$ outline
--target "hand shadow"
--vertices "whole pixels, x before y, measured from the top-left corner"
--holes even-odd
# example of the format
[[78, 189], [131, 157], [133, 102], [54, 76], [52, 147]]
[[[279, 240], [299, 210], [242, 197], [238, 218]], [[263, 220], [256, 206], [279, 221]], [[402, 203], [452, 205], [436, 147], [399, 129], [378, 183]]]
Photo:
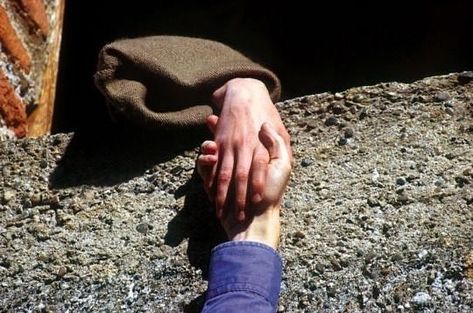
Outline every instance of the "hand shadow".
[[129, 180], [135, 177], [143, 175], [145, 171], [156, 164], [168, 161], [183, 151], [191, 149], [197, 146], [202, 142], [202, 138], [207, 138], [208, 132], [204, 126], [187, 131], [183, 130], [163, 131], [159, 132], [148, 131], [121, 125], [113, 125], [95, 131], [81, 132], [76, 132], [68, 144], [61, 159], [49, 177], [49, 186], [53, 189], [61, 189], [81, 185], [104, 186], [112, 186]]
[[[145, 171], [156, 164], [168, 161], [184, 151], [199, 146], [205, 138], [211, 138], [210, 134], [205, 126], [187, 131], [150, 132], [116, 125], [95, 131], [75, 133], [65, 149], [62, 157], [49, 177], [49, 187], [55, 189], [61, 189], [81, 185], [104, 186], [112, 186], [129, 180], [134, 177], [143, 175]], [[210, 251], [215, 245], [226, 240], [226, 236], [217, 219], [214, 210], [203, 189], [201, 180], [195, 169], [191, 178], [175, 192], [175, 198], [185, 197], [184, 206], [169, 223], [165, 241], [168, 246], [177, 247], [184, 239], [188, 238], [188, 246], [187, 253], [190, 264], [202, 271], [203, 279], [207, 279]], [[183, 306], [185, 312], [200, 312], [205, 299], [205, 293]]]
[[[184, 207], [178, 213], [168, 224], [168, 230], [165, 236], [165, 244], [174, 247], [178, 246], [186, 238], [188, 238], [188, 244], [187, 253], [190, 264], [202, 271], [203, 279], [208, 280], [208, 266], [210, 258], [210, 254], [213, 247], [227, 240], [226, 235], [215, 214], [214, 204], [210, 203], [202, 185], [202, 180], [195, 169], [190, 179], [175, 192], [175, 197], [179, 198], [185, 195]], [[205, 293], [200, 295], [189, 303], [184, 304], [184, 311], [189, 313], [200, 312], [205, 300]]]

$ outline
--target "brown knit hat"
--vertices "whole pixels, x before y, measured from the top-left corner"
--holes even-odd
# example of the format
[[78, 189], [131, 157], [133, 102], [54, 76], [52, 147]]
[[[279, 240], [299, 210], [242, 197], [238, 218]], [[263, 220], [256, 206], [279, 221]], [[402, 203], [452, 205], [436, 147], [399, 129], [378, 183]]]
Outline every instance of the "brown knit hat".
[[274, 102], [279, 99], [281, 90], [280, 81], [273, 72], [253, 62], [238, 52], [218, 42], [203, 39], [171, 36], [156, 36], [141, 38], [119, 40], [105, 46], [100, 53], [97, 73], [95, 75], [95, 84], [105, 97], [113, 117], [150, 129], [169, 129], [193, 127], [204, 123], [207, 116], [213, 113], [211, 98], [212, 93], [230, 79], [238, 77], [249, 77], [258, 79], [264, 82]]

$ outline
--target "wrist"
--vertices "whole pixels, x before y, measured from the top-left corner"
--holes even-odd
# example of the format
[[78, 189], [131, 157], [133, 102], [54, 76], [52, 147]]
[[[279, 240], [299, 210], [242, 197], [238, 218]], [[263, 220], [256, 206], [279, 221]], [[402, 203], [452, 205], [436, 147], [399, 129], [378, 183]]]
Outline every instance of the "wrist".
[[[222, 111], [227, 93], [234, 93], [241, 94], [239, 93], [258, 92], [263, 92], [269, 96], [269, 92], [265, 84], [261, 81], [257, 79], [253, 78], [234, 78], [229, 80], [222, 86], [215, 90], [213, 94], [213, 100], [218, 110]], [[239, 101], [236, 103], [239, 106], [251, 105], [251, 103], [243, 101]], [[234, 106], [235, 103], [231, 102]]]
[[279, 246], [280, 228], [280, 223], [279, 208], [275, 209], [274, 208], [267, 210], [260, 215], [254, 216], [252, 220], [246, 223], [249, 223], [247, 227], [242, 227], [242, 230], [236, 230], [233, 234], [229, 234], [229, 239], [233, 241], [250, 241], [259, 242], [267, 245], [275, 249]]

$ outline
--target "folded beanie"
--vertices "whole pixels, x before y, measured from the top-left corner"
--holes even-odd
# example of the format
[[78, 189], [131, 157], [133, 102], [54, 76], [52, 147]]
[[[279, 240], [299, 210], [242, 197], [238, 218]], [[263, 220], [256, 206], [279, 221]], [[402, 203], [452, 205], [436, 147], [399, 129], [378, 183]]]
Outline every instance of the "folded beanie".
[[110, 113], [115, 119], [133, 123], [140, 127], [151, 129], [169, 129], [194, 127], [205, 123], [206, 117], [214, 112], [211, 97], [213, 92], [232, 78], [247, 77], [261, 80], [268, 88], [271, 98], [275, 102], [279, 100], [281, 89], [280, 81], [275, 74], [236, 51], [221, 43], [205, 39], [171, 36], [155, 36], [142, 38], [118, 40], [103, 47], [99, 55], [98, 69], [95, 75], [95, 84], [105, 97]]

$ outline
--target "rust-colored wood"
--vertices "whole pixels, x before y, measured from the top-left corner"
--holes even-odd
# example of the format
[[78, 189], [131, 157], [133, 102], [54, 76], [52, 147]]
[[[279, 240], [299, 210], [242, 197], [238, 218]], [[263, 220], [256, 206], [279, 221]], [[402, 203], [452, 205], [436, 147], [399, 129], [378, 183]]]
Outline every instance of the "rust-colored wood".
[[28, 118], [28, 137], [36, 137], [49, 134], [51, 130], [56, 90], [57, 75], [58, 69], [60, 48], [63, 22], [65, 0], [58, 0], [58, 4], [56, 13], [57, 19], [55, 25], [52, 25], [52, 30], [50, 34], [52, 37], [52, 43], [49, 48], [49, 55], [42, 79], [42, 86], [37, 108], [34, 110]]

